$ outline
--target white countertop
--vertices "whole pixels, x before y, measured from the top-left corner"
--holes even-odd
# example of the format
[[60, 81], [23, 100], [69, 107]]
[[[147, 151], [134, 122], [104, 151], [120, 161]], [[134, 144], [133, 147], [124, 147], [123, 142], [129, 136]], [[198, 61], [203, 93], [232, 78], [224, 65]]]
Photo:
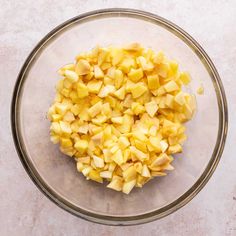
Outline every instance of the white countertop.
[[[236, 81], [235, 77], [236, 65], [236, 1], [210, 0], [179, 1], [175, 0], [165, 1], [146, 1], [138, 0], [134, 1], [112, 0], [71, 0], [51, 1], [43, 0], [39, 1], [25, 0], [20, 1], [8, 0], [0, 0], [0, 70], [1, 74], [0, 85], [0, 190], [0, 235], [41, 235], [81, 235], [86, 236], [95, 235], [99, 236], [120, 235], [198, 235], [231, 236], [236, 235], [236, 160], [235, 156], [236, 148]], [[209, 55], [216, 67], [222, 79], [228, 100], [229, 116], [229, 129], [227, 143], [221, 160], [217, 169], [204, 189], [188, 204], [173, 214], [157, 221], [143, 225], [127, 227], [110, 227], [88, 222], [71, 215], [58, 207], [49, 200], [40, 192], [29, 178], [19, 160], [14, 147], [11, 134], [9, 114], [12, 91], [18, 73], [26, 57], [38, 41], [54, 27], [68, 19], [77, 15], [88, 11], [108, 7], [127, 7], [150, 11], [168, 19], [181, 27], [196, 39]]]

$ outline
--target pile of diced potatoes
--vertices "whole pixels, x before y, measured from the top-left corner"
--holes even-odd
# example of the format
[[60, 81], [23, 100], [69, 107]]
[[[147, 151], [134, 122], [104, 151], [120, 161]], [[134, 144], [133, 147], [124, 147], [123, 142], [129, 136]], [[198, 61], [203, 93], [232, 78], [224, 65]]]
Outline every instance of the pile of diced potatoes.
[[184, 123], [192, 118], [196, 107], [194, 96], [183, 91], [182, 88], [190, 82], [190, 77], [188, 73], [179, 71], [178, 64], [174, 61], [168, 60], [162, 52], [156, 53], [150, 49], [146, 49], [137, 43], [133, 43], [125, 47], [97, 47], [88, 53], [78, 54], [75, 63], [66, 65], [60, 69], [59, 73], [62, 77], [56, 85], [56, 97], [48, 112], [48, 116], [51, 122], [50, 133], [52, 143], [60, 143], [60, 150], [67, 155], [75, 158], [78, 170], [87, 178], [101, 183], [105, 180], [110, 183], [106, 187], [128, 194], [135, 187], [141, 187], [151, 179], [157, 176], [165, 176], [166, 172], [174, 169], [171, 164], [174, 154], [182, 152], [182, 144], [186, 139]]

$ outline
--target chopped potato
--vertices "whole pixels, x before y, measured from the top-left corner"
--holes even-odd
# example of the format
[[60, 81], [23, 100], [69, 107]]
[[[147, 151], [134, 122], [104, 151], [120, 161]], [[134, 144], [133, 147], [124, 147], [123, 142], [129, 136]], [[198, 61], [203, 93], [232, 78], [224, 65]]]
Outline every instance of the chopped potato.
[[200, 95], [204, 94], [204, 88], [202, 84], [201, 85], [197, 90], [197, 93]]
[[[141, 187], [151, 179], [157, 176], [165, 176], [166, 172], [175, 169], [171, 164], [174, 159], [172, 155], [183, 151], [183, 143], [186, 139], [184, 123], [192, 118], [196, 109], [195, 97], [183, 91], [183, 86], [188, 85], [191, 81], [189, 73], [179, 71], [179, 65], [174, 61], [168, 60], [162, 52], [156, 53], [150, 49], [146, 49], [137, 43], [133, 43], [123, 48], [109, 47], [105, 48], [97, 47], [90, 52], [77, 55], [75, 63], [68, 64], [57, 71], [63, 78], [59, 80], [56, 86], [56, 94], [54, 102], [48, 111], [48, 118], [51, 122], [50, 130], [51, 142], [60, 144], [60, 150], [67, 155], [74, 157], [77, 163], [77, 170], [88, 179], [101, 183], [105, 180], [109, 182], [107, 187], [114, 190], [129, 194], [134, 187]], [[204, 90], [201, 86], [196, 92], [203, 94]]]

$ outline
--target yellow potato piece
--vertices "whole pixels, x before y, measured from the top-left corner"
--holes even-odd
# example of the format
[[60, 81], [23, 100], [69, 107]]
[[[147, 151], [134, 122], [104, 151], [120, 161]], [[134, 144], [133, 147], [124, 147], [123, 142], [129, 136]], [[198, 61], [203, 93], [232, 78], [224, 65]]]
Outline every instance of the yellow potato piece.
[[171, 81], [164, 85], [165, 90], [168, 92], [172, 92], [178, 90], [179, 88], [175, 81], [172, 81], [171, 79]]
[[89, 81], [87, 85], [88, 91], [91, 93], [95, 93], [97, 94], [100, 90], [102, 85], [102, 81], [92, 80], [93, 81]]
[[181, 72], [179, 78], [179, 79], [183, 84], [188, 85], [191, 80], [190, 75], [186, 72]]
[[94, 76], [96, 79], [100, 79], [104, 77], [104, 74], [100, 67], [97, 65], [95, 65], [94, 68]]
[[81, 83], [78, 83], [77, 85], [77, 89], [78, 97], [81, 98], [87, 97], [89, 93], [88, 92], [88, 88], [85, 84]]
[[157, 74], [153, 74], [155, 75], [151, 75], [147, 76], [148, 86], [149, 89], [151, 90], [155, 90], [159, 88], [160, 86], [159, 82], [159, 78]]
[[135, 69], [131, 68], [130, 72], [128, 74], [129, 79], [133, 81], [134, 82], [138, 82], [143, 76], [143, 70], [141, 68], [137, 69]]
[[145, 108], [148, 114], [152, 117], [154, 117], [154, 116], [156, 113], [158, 109], [158, 106], [156, 102], [155, 101], [151, 101], [151, 102], [145, 104]]
[[85, 75], [89, 73], [90, 71], [90, 65], [88, 61], [83, 59], [80, 59], [76, 65], [75, 68], [75, 72], [79, 75]]
[[130, 88], [130, 90], [132, 94], [133, 98], [137, 98], [144, 94], [147, 90], [148, 90], [144, 83], [140, 82], [138, 83], [137, 83]]
[[88, 146], [88, 142], [85, 140], [80, 140], [76, 142], [74, 146], [76, 150], [80, 152], [81, 153], [83, 153], [87, 150]]
[[129, 194], [131, 190], [132, 190], [136, 183], [136, 179], [133, 180], [128, 182], [125, 182], [122, 189], [122, 191], [123, 193], [128, 194]]
[[197, 90], [197, 93], [200, 95], [204, 94], [204, 89], [202, 84]]

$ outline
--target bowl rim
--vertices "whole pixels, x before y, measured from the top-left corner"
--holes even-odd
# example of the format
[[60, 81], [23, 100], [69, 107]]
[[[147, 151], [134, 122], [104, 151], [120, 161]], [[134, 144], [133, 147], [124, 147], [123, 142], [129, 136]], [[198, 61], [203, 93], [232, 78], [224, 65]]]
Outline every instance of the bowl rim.
[[[171, 22], [159, 16], [149, 12], [134, 9], [124, 8], [108, 8], [88, 12], [77, 16], [66, 21], [55, 28], [46, 35], [33, 49], [25, 61], [17, 77], [12, 97], [11, 106], [11, 130], [16, 150], [21, 161], [25, 169], [29, 176], [41, 192], [57, 205], [63, 209], [78, 217], [97, 223], [109, 225], [135, 225], [150, 222], [159, 219], [172, 213], [186, 204], [195, 197], [206, 184], [216, 168], [222, 155], [226, 140], [228, 125], [228, 111], [226, 98], [223, 86], [219, 75], [214, 65], [202, 47], [187, 33], [183, 29]], [[118, 216], [104, 215], [87, 211], [72, 204], [60, 196], [46, 184], [37, 172], [33, 165], [29, 160], [26, 154], [19, 124], [19, 109], [22, 87], [28, 70], [31, 64], [38, 53], [50, 39], [56, 36], [62, 30], [78, 22], [82, 23], [88, 20], [96, 20], [97, 17], [108, 17], [111, 16], [120, 16], [133, 17], [139, 19], [148, 21], [161, 26], [175, 35], [185, 42], [197, 55], [207, 70], [211, 77], [217, 97], [219, 112], [219, 123], [217, 139], [211, 158], [205, 169], [201, 175], [191, 188], [174, 201], [167, 205], [159, 209], [143, 214], [131, 216]]]

